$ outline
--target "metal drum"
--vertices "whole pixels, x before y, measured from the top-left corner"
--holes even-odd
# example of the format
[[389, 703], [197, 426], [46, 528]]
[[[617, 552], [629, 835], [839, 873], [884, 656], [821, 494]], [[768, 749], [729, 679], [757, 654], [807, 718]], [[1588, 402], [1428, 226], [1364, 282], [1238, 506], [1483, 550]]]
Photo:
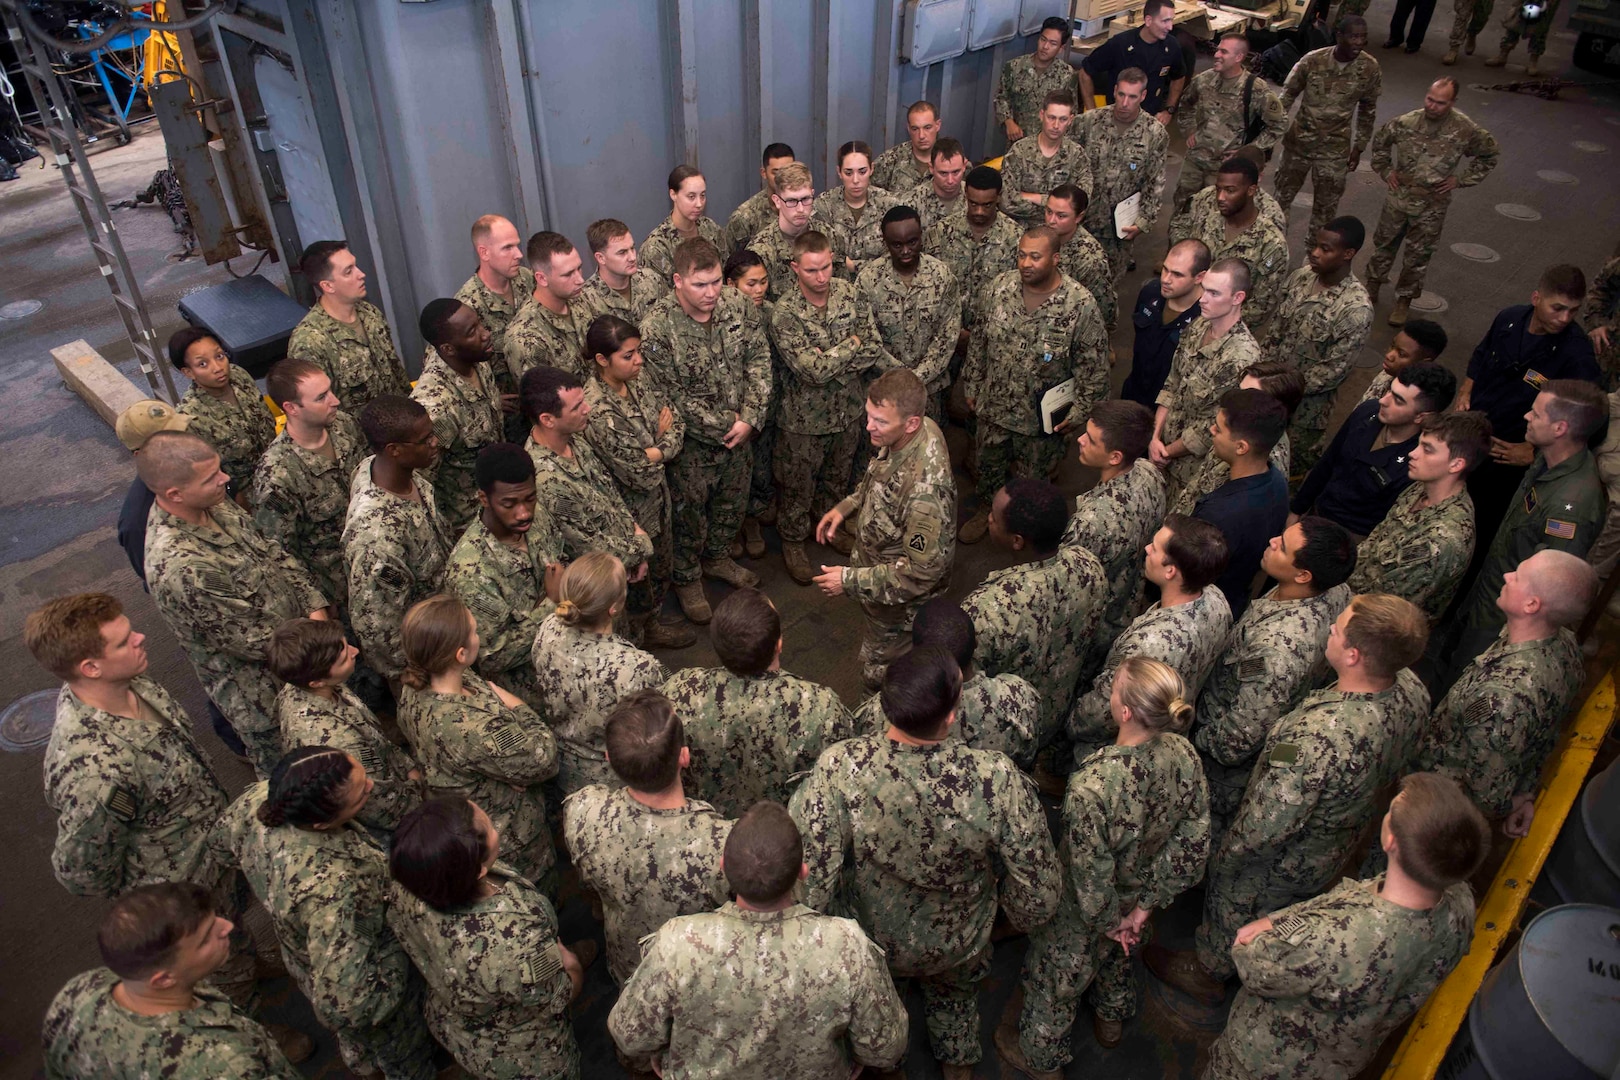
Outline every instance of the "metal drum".
[[1620, 909], [1591, 904], [1574, 904], [1548, 909], [1526, 926], [1518, 944], [1487, 976], [1469, 1010], [1467, 1026], [1439, 1073], [1450, 1080], [1591, 1080], [1613, 1076], [1620, 1067]]
[[1564, 903], [1597, 903], [1620, 907], [1620, 758], [1590, 780], [1583, 792], [1575, 813], [1570, 815], [1548, 859], [1543, 877]]

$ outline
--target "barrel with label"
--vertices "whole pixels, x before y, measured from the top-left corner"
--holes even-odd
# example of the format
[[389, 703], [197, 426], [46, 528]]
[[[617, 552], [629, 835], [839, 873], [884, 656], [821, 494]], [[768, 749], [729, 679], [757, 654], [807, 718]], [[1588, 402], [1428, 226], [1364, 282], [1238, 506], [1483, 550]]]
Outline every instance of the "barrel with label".
[[1543, 877], [1565, 903], [1599, 903], [1620, 907], [1620, 758], [1591, 778], [1579, 799], [1574, 813], [1570, 814], [1550, 855]]

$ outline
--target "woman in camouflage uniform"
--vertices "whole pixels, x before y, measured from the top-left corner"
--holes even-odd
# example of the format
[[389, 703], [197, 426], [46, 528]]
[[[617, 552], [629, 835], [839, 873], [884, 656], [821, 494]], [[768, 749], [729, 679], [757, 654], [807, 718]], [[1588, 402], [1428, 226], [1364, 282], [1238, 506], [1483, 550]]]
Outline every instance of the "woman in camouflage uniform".
[[549, 899], [499, 858], [502, 838], [486, 813], [466, 798], [434, 798], [406, 815], [395, 832], [388, 863], [394, 884], [390, 894], [389, 923], [428, 984], [426, 1019], [431, 1032], [469, 1075], [486, 1080], [577, 1080], [581, 1069], [568, 1006], [583, 987], [584, 971], [597, 952], [593, 940], [577, 944], [578, 955], [560, 942], [557, 916]]
[[431, 1040], [422, 1018], [423, 984], [386, 921], [389, 886], [385, 851], [358, 821], [374, 788], [363, 766], [351, 755], [329, 746], [296, 748], [279, 762], [269, 779], [250, 786], [226, 811], [210, 841], [221, 862], [238, 864], [271, 916], [286, 966], [322, 1023], [335, 1033], [345, 1062], [354, 1070], [377, 1069], [389, 1080], [430, 1080], [435, 1075]]
[[553, 720], [561, 755], [557, 786], [564, 797], [592, 783], [614, 788], [622, 786], [605, 758], [605, 721], [618, 700], [640, 689], [658, 689], [668, 676], [658, 660], [614, 633], [614, 618], [626, 609], [627, 577], [621, 560], [603, 552], [589, 552], [570, 564], [563, 576], [556, 611], [542, 623], [531, 652], [545, 714]]
[[205, 438], [221, 456], [221, 468], [231, 479], [230, 491], [233, 497], [248, 490], [259, 460], [277, 434], [275, 422], [252, 376], [242, 367], [232, 364], [220, 342], [201, 328], [187, 327], [170, 336], [167, 347], [171, 363], [193, 383], [177, 406], [177, 411], [191, 417], [188, 430]]

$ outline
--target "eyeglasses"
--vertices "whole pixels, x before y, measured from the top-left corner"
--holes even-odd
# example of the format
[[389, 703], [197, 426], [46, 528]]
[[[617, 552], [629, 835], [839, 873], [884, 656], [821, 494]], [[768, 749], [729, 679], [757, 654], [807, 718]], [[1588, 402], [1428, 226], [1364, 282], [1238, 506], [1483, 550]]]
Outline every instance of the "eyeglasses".
[[777, 198], [781, 201], [784, 206], [791, 208], [797, 208], [809, 205], [813, 202], [815, 196], [809, 196], [794, 198], [790, 198], [778, 195]]

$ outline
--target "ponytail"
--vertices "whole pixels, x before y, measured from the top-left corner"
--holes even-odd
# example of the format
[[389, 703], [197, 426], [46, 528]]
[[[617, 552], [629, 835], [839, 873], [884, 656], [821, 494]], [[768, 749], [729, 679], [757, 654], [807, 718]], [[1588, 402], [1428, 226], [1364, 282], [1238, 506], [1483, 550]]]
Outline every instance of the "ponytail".
[[355, 765], [346, 752], [329, 746], [312, 746], [295, 749], [283, 757], [272, 770], [268, 787], [268, 796], [256, 811], [257, 820], [265, 826], [275, 828], [287, 825], [306, 829], [332, 821], [343, 808], [343, 790], [350, 780]]

